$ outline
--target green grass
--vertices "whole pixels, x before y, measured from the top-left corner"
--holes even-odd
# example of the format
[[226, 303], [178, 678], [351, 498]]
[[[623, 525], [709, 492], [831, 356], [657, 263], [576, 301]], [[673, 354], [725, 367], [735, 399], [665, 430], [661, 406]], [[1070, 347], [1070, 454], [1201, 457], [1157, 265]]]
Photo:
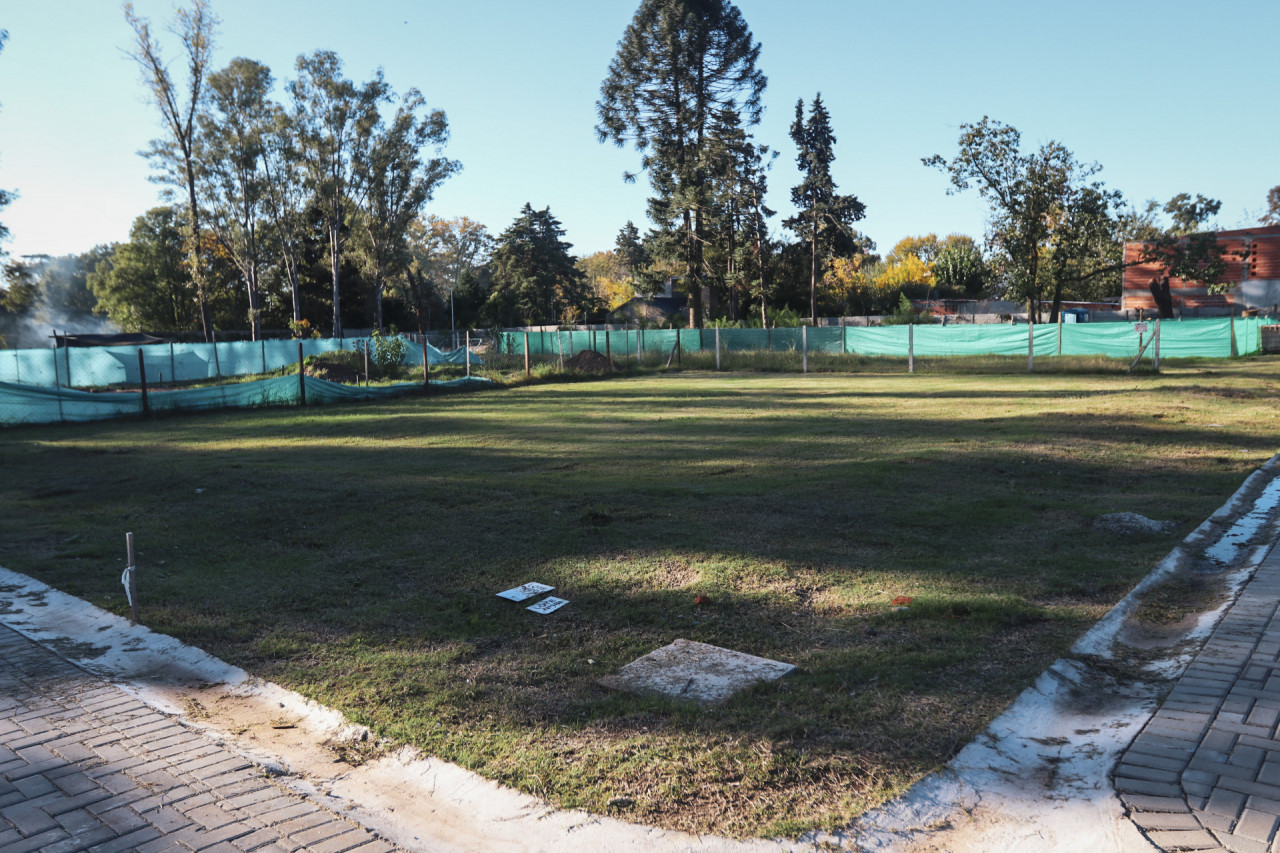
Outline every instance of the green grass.
[[[1012, 361], [971, 362], [977, 373], [708, 374], [688, 371], [301, 410], [263, 410], [0, 431], [0, 562], [120, 613], [125, 531], [135, 533], [144, 622], [328, 704], [388, 736], [560, 804], [604, 813], [615, 796], [634, 801], [616, 814], [668, 827], [752, 836], [839, 827], [947, 760], [1276, 451], [1275, 360], [1172, 364], [1162, 375], [1126, 376], [1113, 365], [1028, 375]], [[796, 674], [709, 709], [606, 692], [594, 679], [681, 636], [798, 664]], [[1121, 510], [1179, 522], [1177, 534], [1121, 539], [1093, 530], [1095, 516]], [[540, 618], [492, 594], [530, 579], [554, 584], [571, 605]], [[910, 610], [892, 613], [890, 600], [914, 596]]]

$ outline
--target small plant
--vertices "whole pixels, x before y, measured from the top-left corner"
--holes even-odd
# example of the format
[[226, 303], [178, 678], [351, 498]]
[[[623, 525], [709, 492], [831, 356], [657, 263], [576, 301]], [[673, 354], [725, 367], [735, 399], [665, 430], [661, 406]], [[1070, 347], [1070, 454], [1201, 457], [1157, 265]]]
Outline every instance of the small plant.
[[387, 371], [403, 363], [409, 348], [409, 343], [393, 324], [385, 335], [379, 330], [374, 330], [371, 335], [372, 351], [370, 355], [375, 364], [380, 368]]
[[295, 339], [308, 338], [313, 338], [317, 339], [321, 337], [321, 333], [317, 329], [313, 329], [309, 321], [305, 318], [298, 321], [289, 321], [288, 328]]
[[883, 320], [884, 325], [929, 324], [934, 322], [934, 318], [931, 312], [925, 311], [918, 314], [905, 293], [900, 295], [899, 303], [893, 314], [885, 316]]

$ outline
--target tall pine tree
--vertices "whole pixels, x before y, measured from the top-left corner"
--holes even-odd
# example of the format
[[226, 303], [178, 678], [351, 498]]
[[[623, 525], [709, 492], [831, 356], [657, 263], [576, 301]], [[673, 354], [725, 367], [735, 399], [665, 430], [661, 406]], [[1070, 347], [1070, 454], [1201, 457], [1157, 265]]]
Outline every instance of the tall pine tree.
[[791, 190], [791, 199], [798, 209], [798, 214], [783, 223], [810, 245], [810, 313], [812, 322], [817, 322], [817, 273], [841, 239], [852, 237], [851, 223], [865, 217], [865, 206], [853, 195], [839, 195], [830, 171], [830, 165], [835, 158], [833, 149], [837, 141], [831, 129], [830, 117], [818, 93], [812, 103], [808, 120], [805, 120], [803, 98], [797, 101], [795, 118], [789, 134], [797, 146], [797, 166], [803, 175], [803, 181]]
[[741, 111], [748, 126], [758, 124], [762, 113], [761, 99], [767, 80], [756, 64], [760, 50], [738, 8], [725, 0], [643, 0], [619, 44], [597, 103], [599, 139], [622, 146], [631, 141], [642, 155], [642, 169], [648, 171], [655, 195], [650, 200], [650, 216], [660, 228], [678, 229], [694, 326], [702, 327], [703, 248], [705, 244], [711, 179], [706, 149], [713, 117], [726, 106]]

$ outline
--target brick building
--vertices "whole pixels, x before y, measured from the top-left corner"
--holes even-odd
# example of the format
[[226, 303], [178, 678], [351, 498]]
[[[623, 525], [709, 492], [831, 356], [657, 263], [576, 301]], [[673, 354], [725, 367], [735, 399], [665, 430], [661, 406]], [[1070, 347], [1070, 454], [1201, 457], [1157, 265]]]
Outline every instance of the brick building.
[[[1218, 241], [1228, 265], [1225, 280], [1237, 283], [1227, 294], [1209, 295], [1203, 282], [1182, 280], [1175, 277], [1168, 279], [1175, 314], [1188, 317], [1223, 315], [1229, 311], [1244, 308], [1274, 309], [1280, 305], [1280, 226], [1260, 226], [1253, 228], [1218, 232]], [[1156, 304], [1150, 289], [1150, 282], [1166, 274], [1164, 267], [1158, 263], [1144, 263], [1125, 267], [1121, 309], [1156, 310]], [[1128, 243], [1125, 247], [1125, 263], [1133, 263], [1141, 257], [1143, 243]]]

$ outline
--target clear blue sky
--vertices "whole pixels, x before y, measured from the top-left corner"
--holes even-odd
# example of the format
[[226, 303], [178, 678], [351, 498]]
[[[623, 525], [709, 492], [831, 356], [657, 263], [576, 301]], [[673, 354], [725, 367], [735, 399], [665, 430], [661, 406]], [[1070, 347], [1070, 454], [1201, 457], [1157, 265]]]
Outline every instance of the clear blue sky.
[[[943, 174], [920, 165], [921, 156], [954, 154], [960, 124], [989, 115], [1021, 130], [1026, 147], [1057, 138], [1084, 160], [1103, 164], [1102, 178], [1135, 202], [1197, 192], [1223, 200], [1221, 227], [1247, 226], [1261, 213], [1267, 189], [1280, 183], [1280, 69], [1274, 58], [1280, 3], [1264, 0], [1204, 3], [1075, 0], [1060, 5], [1025, 1], [852, 3], [844, 0], [739, 0], [739, 7], [763, 48], [759, 65], [769, 77], [765, 117], [755, 136], [783, 152], [771, 176], [774, 231], [791, 211], [788, 188], [797, 181], [788, 129], [797, 99], [823, 92], [838, 138], [834, 173], [842, 191], [856, 193], [868, 207], [862, 227], [886, 253], [902, 236], [931, 232], [982, 235], [986, 214], [975, 194], [948, 198]], [[593, 130], [599, 85], [638, 0], [367, 0], [361, 1], [212, 0], [222, 21], [215, 66], [244, 55], [269, 64], [279, 81], [290, 79], [295, 56], [321, 48], [338, 51], [352, 80], [365, 80], [377, 66], [397, 90], [416, 87], [448, 114], [452, 137], [446, 153], [465, 167], [438, 192], [427, 211], [443, 216], [468, 215], [500, 233], [525, 203], [552, 208], [579, 254], [608, 248], [628, 218], [644, 229], [647, 184], [624, 185], [620, 175], [639, 164], [635, 151], [598, 143]], [[9, 0], [0, 16], [10, 40], [0, 56], [0, 185], [21, 195], [0, 217], [12, 230], [9, 252], [63, 254], [126, 238], [132, 219], [158, 202], [146, 163], [136, 153], [161, 132], [157, 112], [145, 99], [136, 68], [123, 54], [131, 39], [119, 5], [108, 0]], [[171, 19], [169, 0], [136, 0], [137, 11], [159, 25]], [[171, 39], [167, 56], [180, 57]]]

